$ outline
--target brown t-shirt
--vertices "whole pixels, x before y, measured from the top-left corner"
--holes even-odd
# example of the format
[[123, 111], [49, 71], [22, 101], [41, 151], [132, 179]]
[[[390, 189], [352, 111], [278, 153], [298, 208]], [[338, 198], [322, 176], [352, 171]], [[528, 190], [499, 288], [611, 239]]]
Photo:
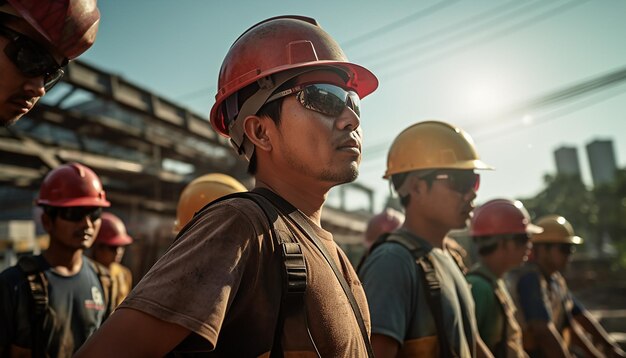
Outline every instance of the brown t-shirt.
[[[282, 258], [269, 234], [269, 225], [261, 209], [249, 199], [230, 199], [216, 204], [193, 221], [189, 229], [164, 255], [137, 285], [120, 307], [139, 310], [164, 321], [178, 324], [194, 332], [177, 347], [177, 351], [215, 351], [209, 356], [230, 357], [253, 357], [265, 355], [271, 350], [281, 298], [282, 283]], [[307, 271], [307, 290], [305, 296], [307, 319], [312, 338], [322, 357], [367, 357], [365, 345], [349, 302], [331, 268], [311, 241], [291, 225], [303, 250]], [[356, 274], [345, 255], [333, 240], [332, 234], [309, 222], [341, 270], [357, 301], [369, 333], [370, 319], [364, 292]], [[293, 337], [293, 332], [285, 331], [290, 341], [308, 341], [307, 337]]]

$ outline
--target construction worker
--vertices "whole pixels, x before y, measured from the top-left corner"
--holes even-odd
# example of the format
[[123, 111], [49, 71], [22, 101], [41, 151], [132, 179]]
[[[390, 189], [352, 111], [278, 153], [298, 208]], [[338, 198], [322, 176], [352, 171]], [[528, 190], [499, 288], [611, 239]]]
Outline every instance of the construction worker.
[[445, 235], [452, 229], [463, 228], [471, 213], [479, 182], [479, 175], [474, 170], [492, 168], [480, 160], [469, 135], [459, 128], [440, 121], [426, 121], [412, 125], [399, 134], [392, 144], [388, 155], [387, 168], [384, 178], [390, 179], [405, 209], [406, 219], [401, 227], [373, 246], [359, 273], [368, 299], [372, 322], [372, 343], [376, 357], [462, 357], [491, 356], [478, 335], [474, 314], [474, 304], [469, 286], [452, 256], [444, 246]]
[[336, 41], [311, 18], [299, 16], [280, 16], [262, 21], [244, 32], [231, 47], [222, 65], [218, 80], [218, 92], [210, 116], [214, 130], [230, 139], [237, 151], [249, 160], [249, 172], [255, 174], [256, 186], [252, 192], [231, 194], [201, 211], [185, 226], [175, 242], [139, 283], [107, 322], [78, 353], [78, 357], [119, 357], [162, 356], [173, 350], [177, 353], [192, 351], [208, 357], [266, 357], [273, 356], [360, 357], [372, 356], [368, 339], [369, 319], [365, 294], [347, 257], [320, 224], [321, 210], [328, 192], [333, 186], [356, 179], [361, 156], [360, 99], [372, 93], [378, 85], [376, 77], [367, 69], [349, 62]]
[[363, 245], [365, 250], [356, 267], [358, 272], [370, 250], [371, 246], [375, 244], [375, 242], [385, 234], [389, 233], [399, 228], [402, 224], [404, 220], [404, 214], [392, 208], [387, 208], [382, 212], [373, 216], [368, 222], [364, 237]]
[[43, 208], [41, 219], [44, 228], [49, 234], [49, 246], [42, 255], [21, 257], [16, 266], [11, 267], [0, 274], [0, 353], [1, 357], [70, 357], [100, 325], [111, 311], [109, 296], [111, 281], [106, 268], [87, 259], [82, 253], [93, 244], [101, 225], [100, 215], [103, 207], [109, 207], [99, 178], [92, 170], [82, 164], [70, 163], [58, 167], [48, 173], [41, 186], [37, 204]]
[[55, 85], [64, 74], [63, 67], [84, 52], [94, 43], [100, 17], [95, 0], [0, 0], [0, 125], [7, 126], [15, 122], [32, 109], [39, 99]]
[[572, 295], [561, 273], [566, 267], [576, 246], [583, 243], [583, 239], [575, 235], [572, 225], [564, 217], [557, 215], [548, 215], [537, 220], [536, 224], [544, 229], [542, 233], [532, 235], [532, 260], [518, 269], [511, 271], [508, 278], [511, 292], [521, 314], [518, 314], [518, 320], [522, 327], [524, 347], [530, 357], [570, 357], [575, 356], [571, 350], [573, 346], [581, 350], [586, 357], [622, 357], [626, 355], [592, 316]]
[[110, 293], [116, 303], [116, 306], [120, 304], [130, 291], [132, 287], [132, 274], [130, 270], [121, 264], [126, 248], [129, 245], [133, 243], [133, 238], [127, 234], [126, 228], [122, 220], [118, 217], [111, 213], [105, 212], [101, 214], [101, 226], [99, 232], [91, 249], [91, 258], [95, 261], [101, 264], [109, 270], [112, 279], [115, 283], [115, 289]]
[[180, 232], [185, 225], [191, 220], [195, 213], [201, 209], [207, 204], [217, 199], [226, 195], [238, 192], [245, 192], [247, 189], [237, 180], [225, 174], [215, 173], [204, 175], [193, 180], [184, 188], [179, 199], [177, 207], [175, 227], [174, 229], [175, 233]]
[[495, 199], [487, 202], [475, 210], [471, 220], [470, 232], [478, 251], [479, 261], [469, 272], [466, 277], [470, 284], [475, 304], [477, 325], [481, 338], [496, 357], [527, 357], [524, 351], [522, 343], [522, 332], [515, 316], [515, 305], [509, 293], [503, 278], [504, 273], [521, 265], [527, 258], [531, 247], [529, 235], [542, 232], [542, 228], [531, 224], [529, 215], [521, 202], [504, 199]]
[[364, 246], [368, 250], [381, 235], [394, 231], [401, 226], [404, 220], [404, 214], [391, 208], [386, 208], [384, 211], [372, 217], [368, 222], [365, 234]]

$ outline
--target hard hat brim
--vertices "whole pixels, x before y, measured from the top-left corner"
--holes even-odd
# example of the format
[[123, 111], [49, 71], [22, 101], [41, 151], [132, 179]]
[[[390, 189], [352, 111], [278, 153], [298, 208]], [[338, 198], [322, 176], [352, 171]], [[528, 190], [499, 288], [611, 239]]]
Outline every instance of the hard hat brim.
[[118, 235], [108, 240], [98, 242], [104, 244], [111, 246], [127, 246], [131, 244], [132, 244], [133, 240], [129, 235]]
[[388, 171], [384, 174], [383, 179], [389, 179], [392, 175], [419, 170], [428, 170], [432, 169], [437, 170], [449, 169], [468, 170], [495, 170], [495, 168], [485, 163], [479, 159], [471, 160], [461, 161], [447, 165], [435, 165], [431, 167], [425, 166], [417, 168], [414, 168], [410, 165], [405, 168], [399, 168], [396, 170]]
[[362, 100], [377, 89], [379, 83], [377, 78], [371, 71], [364, 67], [357, 64], [345, 61], [339, 61], [323, 60], [321, 61], [316, 61], [300, 63], [295, 65], [290, 64], [276, 67], [252, 77], [246, 81], [232, 84], [227, 84], [220, 90], [216, 96], [216, 100], [211, 109], [210, 114], [210, 121], [213, 128], [218, 134], [226, 138], [230, 138], [224, 118], [218, 115], [218, 110], [226, 98], [243, 88], [261, 78], [279, 73], [285, 71], [299, 68], [316, 67], [325, 67], [336, 68], [353, 75], [352, 83], [357, 84], [354, 89]]
[[37, 205], [44, 205], [56, 207], [76, 207], [80, 206], [89, 207], [110, 207], [111, 203], [106, 200], [91, 198], [72, 198], [70, 199], [58, 200], [54, 201], [48, 200], [37, 200]]
[[526, 227], [526, 232], [529, 234], [538, 234], [543, 233], [544, 229], [542, 227], [529, 223]]
[[581, 237], [577, 236], [573, 236], [569, 238], [570, 243], [575, 245], [579, 245], [583, 243], [584, 241]]

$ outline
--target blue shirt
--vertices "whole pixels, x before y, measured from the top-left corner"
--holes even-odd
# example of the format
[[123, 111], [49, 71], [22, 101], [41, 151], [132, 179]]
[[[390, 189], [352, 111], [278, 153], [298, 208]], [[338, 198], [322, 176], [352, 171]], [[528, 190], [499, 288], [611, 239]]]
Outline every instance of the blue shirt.
[[[420, 338], [436, 336], [438, 334], [431, 309], [426, 297], [425, 284], [422, 279], [421, 267], [417, 265], [411, 253], [398, 243], [388, 242], [377, 247], [366, 259], [360, 271], [360, 276], [367, 296], [372, 324], [372, 333], [384, 335], [393, 338], [402, 345]], [[471, 357], [475, 350], [475, 337], [477, 330], [474, 315], [474, 304], [468, 284], [450, 254], [446, 251], [433, 247], [428, 242], [405, 231], [400, 232], [416, 241], [428, 253], [441, 286], [441, 301], [444, 330], [452, 349], [461, 357]]]

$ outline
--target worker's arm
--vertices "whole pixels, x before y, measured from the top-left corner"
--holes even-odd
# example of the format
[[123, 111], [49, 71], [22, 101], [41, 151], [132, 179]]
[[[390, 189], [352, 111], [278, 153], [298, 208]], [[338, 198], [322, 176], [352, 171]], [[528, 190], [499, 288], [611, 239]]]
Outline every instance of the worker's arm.
[[375, 358], [395, 358], [399, 350], [399, 343], [394, 339], [388, 336], [379, 334], [373, 334], [371, 338], [371, 342]]
[[115, 357], [122, 358], [161, 357], [165, 355], [180, 343], [191, 331], [178, 325], [160, 320], [143, 312], [133, 309], [123, 308], [117, 310], [87, 341], [76, 354], [75, 358], [87, 357], [92, 358], [101, 358]]
[[608, 357], [626, 357], [626, 354], [609, 335], [606, 331], [592, 315], [586, 310], [582, 310], [580, 313], [574, 316], [575, 321], [587, 332], [593, 337], [593, 342], [602, 346]]
[[544, 357], [559, 358], [570, 358], [571, 355], [563, 339], [552, 322], [546, 321], [540, 321], [538, 320], [529, 322], [528, 325], [530, 331], [538, 347], [543, 353]]
[[586, 334], [584, 330], [576, 321], [570, 323], [571, 341], [571, 345], [578, 347], [584, 351], [586, 356], [600, 358], [605, 356], [594, 346], [592, 341]]

